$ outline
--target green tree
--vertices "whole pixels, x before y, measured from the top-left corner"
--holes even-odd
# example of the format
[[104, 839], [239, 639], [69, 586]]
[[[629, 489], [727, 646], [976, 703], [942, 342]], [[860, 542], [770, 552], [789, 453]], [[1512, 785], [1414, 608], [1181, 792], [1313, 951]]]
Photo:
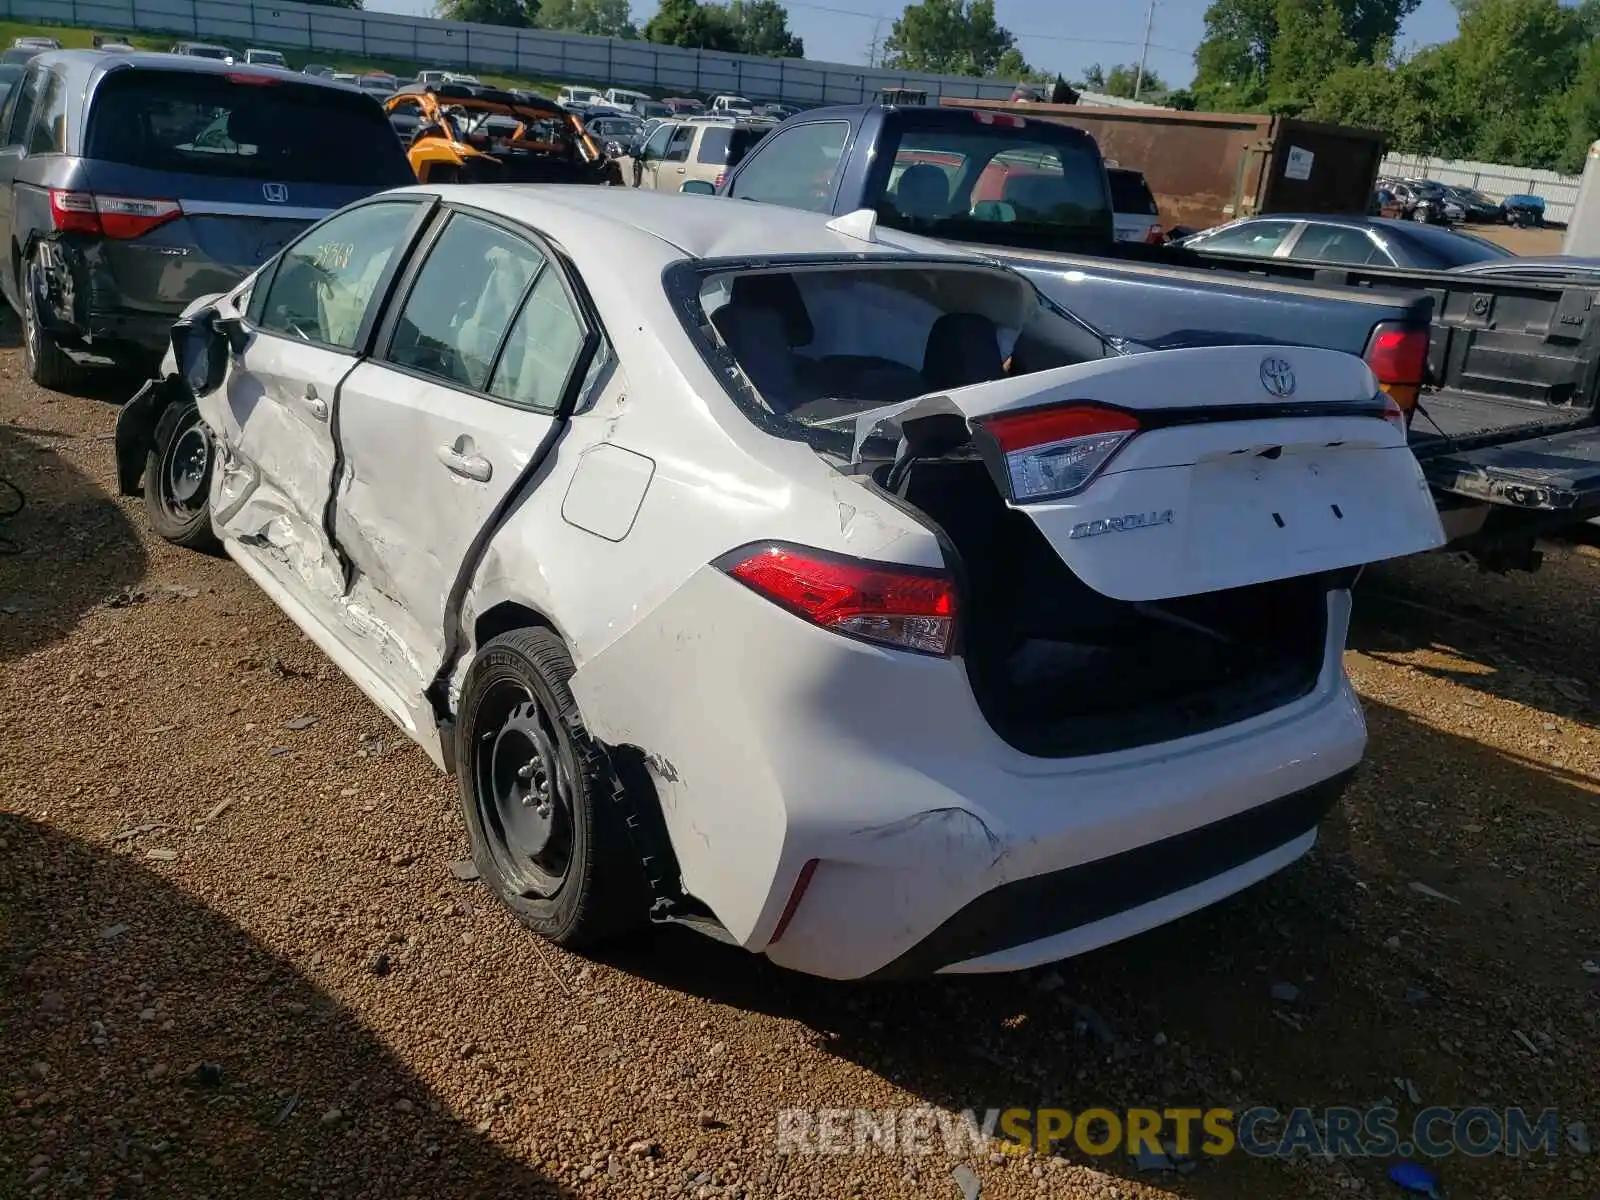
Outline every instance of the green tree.
[[639, 31], [631, 20], [628, 0], [543, 0], [537, 23], [540, 28], [566, 32], [631, 40], [639, 37]]
[[656, 13], [645, 26], [643, 34], [645, 40], [660, 44], [737, 53], [739, 47], [735, 31], [729, 18], [727, 9], [714, 5], [703, 5], [694, 0], [662, 0]]
[[1026, 61], [1020, 50], [1013, 46], [1006, 50], [997, 61], [991, 74], [995, 77], [1019, 82], [1038, 83], [1054, 83], [1055, 76], [1049, 73], [1036, 70]]
[[804, 42], [789, 30], [787, 9], [775, 0], [732, 0], [726, 12], [740, 52], [772, 58], [804, 58]]
[[1360, 60], [1360, 51], [1352, 37], [1346, 36], [1345, 16], [1331, 0], [1280, 0], [1276, 12], [1277, 33], [1270, 50], [1267, 83], [1266, 108], [1272, 112], [1296, 117], [1311, 108], [1321, 86], [1335, 72]]
[[1134, 99], [1136, 86], [1142, 98], [1168, 91], [1167, 85], [1154, 70], [1146, 65], [1141, 84], [1138, 64], [1117, 64], [1104, 73], [1103, 86], [1097, 89], [1108, 95]]
[[524, 28], [533, 26], [539, 14], [541, 0], [437, 0], [437, 12], [440, 19]]
[[1015, 36], [996, 22], [993, 0], [924, 0], [920, 3], [907, 5], [885, 42], [885, 65], [897, 69], [972, 76], [994, 76], [1004, 55], [1015, 46]]

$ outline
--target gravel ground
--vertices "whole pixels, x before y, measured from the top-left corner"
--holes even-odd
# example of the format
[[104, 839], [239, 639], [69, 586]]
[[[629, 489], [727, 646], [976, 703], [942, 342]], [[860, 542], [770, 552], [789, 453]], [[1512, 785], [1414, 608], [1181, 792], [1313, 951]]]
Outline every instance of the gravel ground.
[[[489, 1198], [505, 1196], [960, 1197], [949, 1158], [782, 1156], [775, 1151], [775, 1111], [785, 1107], [1347, 1104], [1552, 1106], [1600, 1131], [1600, 979], [1581, 965], [1600, 958], [1600, 729], [1600, 554], [1585, 545], [1554, 546], [1541, 576], [1490, 578], [1440, 556], [1369, 574], [1347, 663], [1366, 700], [1372, 735], [1368, 764], [1306, 861], [1264, 885], [1181, 924], [1029, 976], [867, 987], [809, 981], [687, 933], [661, 935], [590, 961], [540, 944], [448, 866], [467, 854], [453, 789], [228, 561], [177, 551], [150, 537], [137, 505], [114, 497], [110, 432], [124, 383], [87, 398], [48, 395], [26, 383], [13, 331], [0, 348], [0, 473], [27, 491], [26, 512], [1, 526], [21, 546], [0, 571], [0, 1196]], [[1065, 1159], [979, 1157], [970, 1163], [986, 1197], [1311, 1198], [1393, 1192], [1378, 1162], [1207, 1160], [1183, 1175], [1073, 1154]], [[1444, 1161], [1447, 1195], [1529, 1200], [1596, 1196], [1600, 1160], [1566, 1155]]]

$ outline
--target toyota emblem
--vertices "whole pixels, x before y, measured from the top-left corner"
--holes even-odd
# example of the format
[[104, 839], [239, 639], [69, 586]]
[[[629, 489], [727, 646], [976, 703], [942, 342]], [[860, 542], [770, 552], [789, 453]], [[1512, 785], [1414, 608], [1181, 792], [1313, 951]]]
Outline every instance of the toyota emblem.
[[284, 203], [287, 199], [288, 194], [286, 185], [282, 183], [270, 182], [262, 184], [262, 192], [267, 201], [273, 203]]
[[1289, 397], [1295, 392], [1296, 382], [1291, 364], [1285, 359], [1269, 355], [1260, 362], [1260, 379], [1265, 390], [1272, 395], [1281, 398]]

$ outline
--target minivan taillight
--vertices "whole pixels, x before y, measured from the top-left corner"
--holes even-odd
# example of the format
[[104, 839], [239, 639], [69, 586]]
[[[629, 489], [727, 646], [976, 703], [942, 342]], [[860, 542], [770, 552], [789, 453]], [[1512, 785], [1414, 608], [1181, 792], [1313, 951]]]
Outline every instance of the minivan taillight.
[[1375, 328], [1364, 357], [1383, 391], [1396, 402], [1408, 423], [1416, 406], [1425, 376], [1430, 337], [1425, 329], [1407, 328], [1396, 323], [1385, 322]]
[[1165, 240], [1165, 235], [1162, 226], [1158, 223], [1153, 223], [1149, 227], [1143, 240], [1147, 244], [1164, 244]]
[[1071, 495], [1086, 487], [1139, 428], [1138, 418], [1124, 411], [1091, 404], [1066, 404], [998, 414], [974, 421], [975, 440], [997, 483], [1014, 503], [1027, 503]]
[[931, 655], [948, 656], [952, 650], [957, 606], [955, 581], [948, 572], [855, 559], [811, 549], [774, 543], [737, 550], [716, 563], [722, 570], [757, 593], [819, 627], [878, 644]]
[[124, 240], [138, 237], [182, 215], [181, 205], [175, 200], [126, 197], [57, 189], [49, 192], [53, 226], [57, 231], [86, 234]]

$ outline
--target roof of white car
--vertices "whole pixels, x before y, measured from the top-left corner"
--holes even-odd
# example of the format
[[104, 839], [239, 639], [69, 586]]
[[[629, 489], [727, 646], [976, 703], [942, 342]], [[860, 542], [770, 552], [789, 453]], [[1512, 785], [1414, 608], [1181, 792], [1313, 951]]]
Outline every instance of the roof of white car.
[[828, 228], [829, 216], [718, 197], [615, 187], [564, 185], [503, 185], [489, 184], [420, 189], [437, 192], [454, 201], [494, 213], [530, 227], [554, 239], [582, 259], [584, 248], [598, 248], [621, 264], [630, 261], [629, 237], [657, 242], [648, 251], [659, 256], [663, 250], [677, 250], [671, 257], [704, 258], [755, 258], [788, 255], [932, 254], [942, 257], [974, 257], [946, 245], [893, 230], [879, 229], [879, 240], [870, 243]]

